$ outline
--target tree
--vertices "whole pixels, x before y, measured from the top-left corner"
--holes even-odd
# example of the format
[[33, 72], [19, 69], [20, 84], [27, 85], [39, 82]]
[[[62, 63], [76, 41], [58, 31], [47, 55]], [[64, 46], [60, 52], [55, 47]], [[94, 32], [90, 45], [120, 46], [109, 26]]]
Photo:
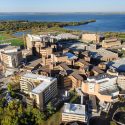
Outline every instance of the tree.
[[118, 125], [113, 121], [112, 122], [111, 120], [110, 125]]
[[12, 85], [9, 83], [7, 87], [8, 92], [12, 92]]
[[51, 102], [49, 102], [47, 106], [47, 110], [50, 116], [51, 115], [55, 112], [55, 111], [54, 107], [53, 107]]
[[46, 118], [45, 114], [44, 113], [39, 111], [39, 109], [35, 108], [33, 108], [32, 111], [33, 116], [35, 116], [35, 120], [37, 124], [43, 123]]

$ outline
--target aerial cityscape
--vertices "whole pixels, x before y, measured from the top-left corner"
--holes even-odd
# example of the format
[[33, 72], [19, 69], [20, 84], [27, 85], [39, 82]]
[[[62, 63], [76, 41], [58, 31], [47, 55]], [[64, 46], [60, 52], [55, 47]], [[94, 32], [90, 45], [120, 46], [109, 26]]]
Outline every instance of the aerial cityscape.
[[0, 125], [125, 125], [125, 0], [120, 1], [108, 0], [93, 0], [93, 4], [91, 0], [86, 1], [80, 0], [59, 1], [55, 0], [38, 1], [30, 0], [24, 1], [10, 0], [6, 0], [0, 3]]

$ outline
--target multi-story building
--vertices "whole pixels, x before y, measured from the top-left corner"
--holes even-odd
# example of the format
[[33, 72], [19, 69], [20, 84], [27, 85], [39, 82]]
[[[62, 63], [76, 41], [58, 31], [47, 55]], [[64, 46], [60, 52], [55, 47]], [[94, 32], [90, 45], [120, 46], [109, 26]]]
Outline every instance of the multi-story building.
[[62, 121], [65, 122], [72, 122], [77, 121], [86, 123], [87, 121], [87, 116], [86, 112], [85, 105], [75, 104], [65, 103], [64, 105], [64, 109], [62, 113]]
[[117, 39], [105, 39], [107, 40], [103, 40], [102, 43], [102, 47], [107, 48], [116, 47], [117, 46], [121, 46], [121, 40]]
[[93, 72], [94, 76], [101, 74], [103, 74], [105, 72], [98, 67], [99, 66], [94, 66], [91, 71]]
[[51, 54], [52, 62], [53, 64], [56, 63], [54, 64], [59, 63], [66, 63], [70, 65], [74, 65], [75, 60], [78, 58], [78, 57], [73, 54], [68, 52], [69, 53], [63, 53]]
[[42, 65], [45, 66], [50, 66], [51, 69], [53, 69], [52, 61], [51, 56], [47, 56], [49, 57], [42, 57]]
[[34, 72], [32, 71], [36, 70], [42, 66], [42, 59], [40, 58], [38, 59], [36, 59], [29, 62], [27, 63], [29, 64], [25, 65], [25, 69], [29, 72]]
[[33, 46], [37, 48], [41, 47], [45, 47], [47, 42], [49, 42], [53, 43], [56, 39], [54, 36], [48, 35], [32, 35], [28, 34], [26, 37], [26, 41], [27, 49], [32, 49]]
[[72, 85], [72, 81], [69, 77], [69, 75], [73, 72], [71, 68], [70, 69], [66, 63], [62, 63], [58, 66], [59, 72], [60, 70], [59, 75], [59, 81], [60, 81], [58, 86], [61, 87], [65, 88], [66, 89], [70, 89]]
[[107, 63], [107, 67], [111, 68], [117, 71], [118, 72], [125, 72], [125, 58], [118, 58], [117, 60], [111, 61]]
[[45, 48], [41, 48], [40, 51], [40, 55], [43, 57], [47, 57], [52, 54], [53, 50], [53, 48], [49, 47]]
[[1, 60], [4, 66], [4, 68], [8, 67], [9, 68], [14, 68], [18, 67], [21, 63], [22, 59], [22, 50], [21, 52], [20, 48], [16, 47], [9, 47], [5, 49], [1, 52]]
[[89, 43], [90, 42], [99, 43], [103, 37], [103, 36], [97, 34], [91, 33], [84, 33], [86, 34], [82, 34], [82, 41]]
[[62, 40], [75, 39], [79, 39], [79, 36], [68, 33], [63, 33], [56, 36], [57, 41], [58, 40]]
[[82, 77], [83, 76], [76, 72], [72, 72], [74, 73], [70, 74], [69, 78], [71, 79], [72, 83], [72, 89], [76, 89], [80, 87], [81, 87], [82, 83], [82, 81], [85, 79]]
[[121, 73], [123, 74], [119, 74], [118, 76], [117, 83], [121, 90], [125, 90], [125, 74]]
[[25, 93], [29, 94], [30, 98], [34, 100], [35, 101], [37, 106], [40, 110], [44, 110], [45, 107], [49, 100], [57, 95], [57, 80], [56, 78], [48, 77], [40, 75], [29, 73], [24, 74], [22, 77], [21, 75], [20, 84], [21, 91], [25, 92]]
[[110, 102], [115, 101], [113, 100], [117, 99], [118, 94], [119, 96], [119, 91], [117, 85], [117, 76], [113, 76], [106, 74], [101, 74], [97, 76], [88, 77], [86, 81], [83, 81], [82, 86], [82, 91], [85, 93], [93, 95], [96, 95], [99, 100], [103, 102], [103, 101]]
[[109, 61], [107, 62], [111, 61], [119, 59], [118, 58], [118, 54], [110, 51], [103, 48], [99, 48], [101, 49], [97, 49], [92, 51], [90, 49], [91, 53], [90, 51], [91, 58], [98, 59], [102, 61], [107, 61], [105, 62]]

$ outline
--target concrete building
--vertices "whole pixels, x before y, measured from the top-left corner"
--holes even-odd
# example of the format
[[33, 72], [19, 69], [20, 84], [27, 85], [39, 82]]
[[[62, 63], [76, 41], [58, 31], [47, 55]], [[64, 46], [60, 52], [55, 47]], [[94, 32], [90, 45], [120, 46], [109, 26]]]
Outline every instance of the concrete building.
[[40, 55], [43, 57], [47, 57], [52, 54], [53, 50], [53, 48], [49, 47], [45, 48], [47, 47], [44, 48], [44, 47], [40, 49]]
[[122, 73], [118, 75], [117, 83], [121, 90], [125, 90], [125, 74], [123, 73]]
[[48, 77], [40, 75], [29, 73], [24, 74], [22, 77], [21, 75], [20, 84], [21, 91], [25, 92], [25, 93], [29, 94], [30, 98], [35, 101], [36, 104], [39, 109], [42, 110], [45, 108], [49, 100], [57, 95], [57, 80], [56, 78]]
[[118, 76], [118, 73], [115, 69], [111, 68], [107, 70], [106, 73], [113, 76]]
[[106, 74], [99, 74], [101, 75], [90, 77], [88, 77], [86, 81], [83, 81], [82, 86], [82, 91], [85, 93], [93, 95], [97, 95], [96, 96], [100, 101], [104, 102], [104, 101], [108, 102], [112, 102], [116, 100], [117, 100], [117, 96], [119, 95], [119, 91], [117, 85], [117, 76], [113, 76]]
[[79, 36], [68, 33], [63, 33], [56, 36], [57, 41], [58, 40], [62, 40], [75, 39], [79, 39]]
[[53, 64], [56, 63], [54, 64], [59, 63], [63, 63], [64, 62], [70, 65], [74, 65], [75, 60], [78, 58], [77, 56], [71, 53], [67, 52], [68, 53], [63, 53], [51, 54], [52, 62]]
[[101, 49], [97, 49], [90, 52], [91, 58], [97, 59], [103, 61], [109, 62], [110, 61], [117, 60], [118, 58], [118, 54], [110, 51], [103, 48], [99, 48]]
[[39, 59], [35, 59], [27, 63], [27, 66], [26, 64], [25, 68], [28, 72], [32, 72], [33, 70], [37, 70], [38, 68], [42, 66], [42, 59], [40, 57]]
[[72, 85], [72, 81], [69, 77], [69, 75], [73, 72], [72, 69], [70, 69], [66, 63], [62, 63], [58, 66], [59, 72], [60, 70], [59, 74], [60, 78], [59, 76], [59, 81], [60, 81], [58, 86], [64, 88], [68, 90], [71, 89]]
[[75, 66], [78, 66], [79, 67], [79, 71], [83, 72], [84, 73], [88, 72], [90, 68], [91, 64], [87, 62], [83, 59], [78, 60], [76, 63], [75, 61]]
[[42, 57], [42, 65], [45, 66], [50, 66], [50, 69], [53, 69], [52, 61], [51, 56], [47, 56], [49, 57]]
[[9, 45], [0, 45], [0, 60], [1, 58], [1, 52], [6, 52], [10, 53], [12, 52], [16, 52], [21, 49], [20, 48], [20, 47], [13, 46]]
[[106, 39], [102, 41], [102, 47], [107, 48], [116, 47], [117, 46], [121, 46], [121, 40], [117, 39]]
[[85, 105], [75, 104], [65, 103], [64, 105], [64, 109], [62, 113], [62, 121], [65, 122], [70, 122], [77, 121], [86, 123], [87, 121], [87, 116], [86, 112]]
[[54, 43], [52, 42], [56, 41], [56, 37], [48, 34], [49, 35], [32, 35], [28, 34], [26, 37], [26, 41], [27, 49], [32, 49], [33, 45], [34, 46], [37, 48], [41, 47], [45, 47], [47, 42], [49, 42]]
[[97, 105], [97, 100], [95, 95], [89, 95], [88, 109], [90, 113], [92, 116], [98, 112]]
[[96, 76], [100, 74], [103, 74], [105, 72], [98, 67], [99, 66], [94, 66], [91, 71], [93, 72], [94, 76]]
[[5, 68], [9, 67], [10, 68], [16, 68], [21, 64], [22, 58], [22, 52], [19, 47], [18, 47], [11, 46], [6, 48], [2, 51], [1, 52], [1, 62], [3, 63], [4, 67]]
[[72, 89], [76, 89], [80, 87], [81, 87], [82, 83], [82, 81], [86, 78], [82, 73], [81, 75], [79, 71], [75, 71], [69, 75], [70, 80], [71, 78], [72, 84]]
[[84, 33], [86, 34], [82, 34], [82, 41], [88, 43], [92, 42], [97, 43], [99, 43], [103, 37], [103, 36], [97, 34], [91, 33]]
[[107, 65], [109, 67], [114, 69], [118, 72], [125, 72], [125, 58], [121, 58], [113, 61], [108, 62]]

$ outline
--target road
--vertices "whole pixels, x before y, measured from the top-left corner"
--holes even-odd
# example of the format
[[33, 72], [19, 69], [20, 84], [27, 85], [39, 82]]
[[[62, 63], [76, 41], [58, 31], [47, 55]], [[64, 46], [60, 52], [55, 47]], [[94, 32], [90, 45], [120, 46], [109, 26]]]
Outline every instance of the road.
[[101, 116], [99, 117], [94, 117], [90, 120], [90, 124], [88, 125], [110, 125], [110, 121], [112, 121], [112, 119], [113, 115], [118, 108], [121, 107], [125, 106], [125, 102], [116, 102], [115, 105], [114, 103], [112, 108], [110, 108], [107, 119], [106, 116], [105, 118], [106, 114], [101, 114]]

